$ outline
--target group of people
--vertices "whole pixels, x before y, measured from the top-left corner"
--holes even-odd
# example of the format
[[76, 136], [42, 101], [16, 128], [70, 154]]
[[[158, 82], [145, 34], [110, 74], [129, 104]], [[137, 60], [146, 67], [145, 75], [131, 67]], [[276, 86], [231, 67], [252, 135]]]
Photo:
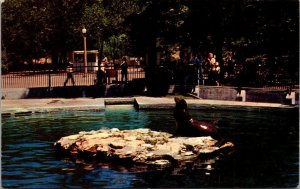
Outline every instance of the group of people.
[[[195, 86], [201, 82], [204, 84], [204, 80], [206, 80], [207, 84], [219, 86], [220, 84], [220, 71], [221, 71], [219, 62], [217, 61], [216, 57], [213, 53], [209, 53], [205, 59], [201, 54], [197, 54], [194, 56], [189, 57], [185, 54], [181, 54], [180, 57], [172, 71], [176, 83], [182, 87], [182, 91], [186, 91], [187, 86], [192, 86], [191, 92], [195, 92]], [[116, 72], [120, 67], [121, 71], [121, 82], [127, 83], [128, 77], [128, 65], [126, 57], [122, 57], [120, 64], [114, 64], [114, 69], [112, 70], [109, 67], [108, 57], [104, 57], [101, 62], [101, 69], [97, 71], [97, 77], [96, 84], [105, 84], [110, 72], [113, 71]], [[69, 80], [71, 80], [72, 84], [75, 85], [75, 81], [73, 75], [73, 71], [71, 66], [67, 66], [67, 78], [64, 83], [65, 87]], [[118, 74], [113, 74], [116, 75], [116, 80], [118, 80]]]
[[204, 80], [207, 80], [208, 84], [219, 86], [220, 84], [220, 65], [218, 61], [217, 62], [216, 57], [217, 56], [212, 53], [208, 53], [207, 57], [205, 59], [201, 54], [197, 54], [194, 56], [188, 57], [187, 55], [183, 54], [182, 53], [180, 58], [177, 62], [174, 73], [175, 83], [179, 83], [182, 88], [183, 91], [186, 91], [187, 86], [192, 86], [192, 88], [191, 92], [194, 92], [196, 84], [200, 84], [201, 81], [203, 85], [204, 84]]
[[[107, 69], [109, 64], [107, 56], [102, 59], [101, 66], [100, 64], [101, 69], [97, 72], [97, 84], [104, 84], [106, 83], [106, 79], [108, 76]], [[123, 82], [127, 83], [128, 77], [128, 66], [127, 59], [126, 57], [122, 57], [121, 62], [120, 64], [114, 64], [114, 69], [113, 71], [117, 73], [117, 69], [120, 68], [121, 70], [121, 80], [122, 84]], [[116, 75], [116, 81], [118, 77], [118, 74], [114, 74]]]
[[[97, 78], [95, 82], [97, 84], [105, 84], [108, 76], [107, 70], [109, 66], [108, 67], [109, 63], [107, 57], [104, 57], [101, 62], [100, 68], [101, 69], [97, 71]], [[128, 66], [127, 59], [126, 57], [122, 57], [120, 65], [114, 65], [114, 71], [118, 71], [117, 70], [119, 66], [121, 70], [121, 81], [123, 84], [123, 82], [127, 83], [128, 77]], [[69, 81], [70, 79], [72, 84], [74, 87], [75, 85], [75, 80], [73, 74], [73, 69], [71, 65], [72, 64], [68, 65], [66, 69], [67, 77], [64, 83], [64, 86], [66, 86]], [[116, 73], [116, 77], [117, 79], [117, 75]]]

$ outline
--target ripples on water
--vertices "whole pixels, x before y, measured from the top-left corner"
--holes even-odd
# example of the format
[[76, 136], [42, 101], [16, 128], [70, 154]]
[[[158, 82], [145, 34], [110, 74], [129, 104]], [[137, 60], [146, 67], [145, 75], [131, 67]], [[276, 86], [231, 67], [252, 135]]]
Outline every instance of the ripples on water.
[[71, 112], [47, 114], [39, 114], [30, 116], [2, 118], [2, 186], [9, 188], [73, 188], [90, 187], [121, 188], [144, 187], [254, 187], [294, 187], [298, 185], [299, 171], [299, 121], [298, 112], [279, 111], [270, 113], [262, 112], [209, 111], [191, 111], [193, 118], [217, 123], [225, 138], [232, 141], [236, 144], [235, 152], [228, 156], [221, 156], [208, 160], [199, 160], [197, 166], [188, 166], [183, 170], [174, 170], [140, 172], [130, 171], [121, 167], [114, 167], [110, 164], [92, 164], [59, 158], [53, 148], [53, 143], [64, 136], [73, 134], [83, 130], [86, 131], [117, 127], [121, 129], [132, 129], [144, 127], [156, 130], [174, 132], [175, 124], [171, 111], [136, 111], [132, 108], [120, 106], [116, 109], [114, 105], [101, 112]]

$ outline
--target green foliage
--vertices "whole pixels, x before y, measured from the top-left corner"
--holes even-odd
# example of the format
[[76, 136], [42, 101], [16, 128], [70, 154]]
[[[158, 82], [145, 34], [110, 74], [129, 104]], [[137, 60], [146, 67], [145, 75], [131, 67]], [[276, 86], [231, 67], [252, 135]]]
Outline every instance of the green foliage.
[[79, 14], [81, 6], [81, 1], [66, 1], [54, 0], [50, 1], [42, 0], [37, 1], [35, 0], [18, 1], [14, 0], [6, 0], [2, 5], [2, 20], [3, 36], [2, 41], [7, 50], [7, 52], [16, 56], [13, 61], [16, 65], [25, 60], [31, 61], [34, 58], [44, 57], [48, 55], [53, 55], [53, 53], [62, 54], [71, 49], [73, 49], [74, 39], [73, 41], [74, 32], [78, 26], [75, 22]]
[[122, 56], [127, 55], [128, 55], [128, 51], [127, 53], [126, 49], [129, 49], [129, 40], [127, 35], [126, 34], [122, 34], [117, 36], [116, 35], [109, 37], [108, 40], [105, 41], [104, 46], [104, 54], [113, 59], [120, 59]]
[[89, 34], [88, 35], [91, 41], [94, 41], [94, 44], [99, 47], [101, 41], [105, 41], [107, 45], [111, 39], [115, 38], [112, 36], [125, 35], [127, 29], [124, 23], [127, 17], [137, 11], [137, 7], [134, 0], [101, 0], [90, 4], [86, 4], [85, 10], [81, 22], [88, 30]]
[[247, 59], [256, 57], [260, 55], [265, 55], [268, 61], [267, 68], [275, 64], [275, 59], [283, 59], [280, 57], [287, 57], [286, 64], [279, 64], [285, 74], [295, 78], [298, 74], [299, 45], [298, 41], [299, 29], [299, 2], [295, 0], [282, 1], [252, 0], [235, 1], [221, 0], [127, 0], [7, 0], [2, 3], [1, 9], [2, 13], [2, 45], [7, 51], [7, 60], [16, 64], [25, 61], [29, 62], [34, 58], [46, 56], [52, 57], [53, 63], [64, 63], [68, 51], [83, 48], [81, 30], [84, 26], [87, 30], [88, 49], [98, 49], [114, 59], [129, 54], [143, 56], [148, 52], [150, 64], [156, 63], [156, 50], [167, 53], [170, 48], [175, 44], [194, 53], [201, 52], [205, 55], [209, 52], [216, 53], [218, 62], [223, 66], [223, 56], [227, 51], [233, 53], [234, 60], [239, 64], [244, 64]]

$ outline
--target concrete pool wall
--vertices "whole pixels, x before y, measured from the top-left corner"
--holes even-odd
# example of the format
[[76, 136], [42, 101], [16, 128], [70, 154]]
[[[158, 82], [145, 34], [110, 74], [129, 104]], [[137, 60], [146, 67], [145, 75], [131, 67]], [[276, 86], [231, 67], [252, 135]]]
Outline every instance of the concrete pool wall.
[[[78, 98], [83, 97], [98, 98], [121, 97], [137, 95], [144, 95], [148, 96], [145, 86], [142, 83], [136, 82], [135, 83], [121, 84], [115, 84], [99, 86], [79, 86], [69, 87], [37, 88], [3, 88], [1, 92], [2, 94], [2, 99], [33, 99], [40, 98], [38, 99], [47, 98]], [[245, 92], [245, 101], [250, 102], [263, 102], [272, 103], [291, 104], [291, 100], [286, 98], [287, 96], [287, 90], [284, 88], [275, 89], [271, 88], [242, 88]], [[215, 100], [238, 101], [238, 93], [236, 87], [224, 86], [196, 86], [197, 93], [195, 96], [202, 99], [211, 100]], [[167, 94], [162, 95], [172, 95], [179, 94], [179, 86], [170, 85]], [[295, 104], [299, 105], [299, 87], [297, 86], [291, 91], [295, 93]]]
[[[175, 105], [174, 97], [152, 97], [136, 96], [138, 97], [118, 98], [74, 98], [70, 99], [60, 98], [38, 99], [20, 99], [10, 100], [6, 99], [1, 101], [1, 113], [2, 117], [29, 115], [35, 113], [46, 113], [62, 111], [105, 111], [106, 105], [125, 104], [129, 104], [140, 110], [155, 109], [173, 109]], [[288, 105], [276, 103], [267, 103], [249, 102], [235, 101], [213, 100], [195, 99], [187, 98], [186, 100], [188, 104], [189, 109], [207, 109], [230, 110], [249, 110], [266, 111], [292, 109], [296, 110], [300, 109], [298, 105]]]

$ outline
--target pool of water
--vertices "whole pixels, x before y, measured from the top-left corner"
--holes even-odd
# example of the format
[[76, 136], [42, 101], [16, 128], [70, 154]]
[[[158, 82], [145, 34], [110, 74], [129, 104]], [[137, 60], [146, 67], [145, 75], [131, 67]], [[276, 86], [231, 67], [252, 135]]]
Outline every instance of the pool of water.
[[80, 188], [84, 187], [97, 188], [109, 188], [158, 187], [162, 188], [195, 187], [199, 188], [206, 187], [296, 187], [299, 182], [299, 119], [298, 112], [283, 111], [271, 112], [221, 111], [215, 110], [203, 111], [191, 111], [192, 117], [206, 121], [215, 122], [223, 134], [224, 138], [233, 141], [236, 146], [234, 152], [229, 155], [222, 155], [210, 160], [200, 160], [199, 166], [187, 168], [183, 170], [172, 170], [140, 172], [129, 171], [119, 166], [114, 166], [110, 164], [92, 164], [64, 159], [58, 156], [53, 147], [54, 142], [64, 136], [84, 131], [115, 127], [122, 129], [149, 128], [155, 130], [173, 132], [175, 127], [172, 111], [139, 111], [127, 106], [111, 106], [100, 112], [92, 112], [88, 111], [45, 114], [38, 114], [30, 116], [2, 118], [2, 186], [9, 188]]

